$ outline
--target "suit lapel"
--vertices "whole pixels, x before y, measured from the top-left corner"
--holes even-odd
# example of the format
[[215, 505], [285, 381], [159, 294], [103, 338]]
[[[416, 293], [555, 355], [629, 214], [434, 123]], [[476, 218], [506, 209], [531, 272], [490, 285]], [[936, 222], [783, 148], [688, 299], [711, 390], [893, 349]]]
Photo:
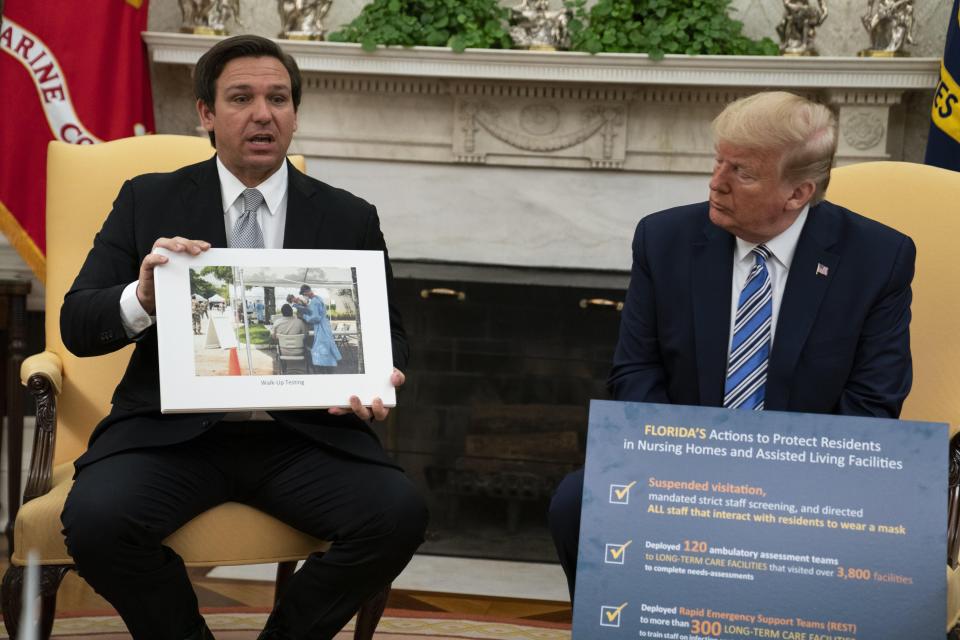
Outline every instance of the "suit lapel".
[[708, 222], [704, 230], [704, 239], [694, 243], [691, 287], [693, 298], [692, 306], [694, 326], [700, 404], [707, 406], [718, 406], [722, 405], [729, 335], [733, 252], [735, 241], [733, 236]]
[[788, 408], [789, 391], [801, 351], [808, 338], [824, 296], [837, 269], [840, 259], [840, 255], [832, 250], [839, 237], [839, 218], [834, 207], [828, 203], [821, 203], [810, 210], [798, 242], [779, 309], [773, 347], [768, 372], [765, 402], [765, 408], [773, 410], [784, 410]]
[[213, 247], [227, 247], [222, 198], [216, 164], [216, 156], [195, 166], [193, 171], [189, 175], [189, 182], [182, 194], [182, 211], [187, 212], [182, 227], [184, 236], [193, 239], [201, 239], [210, 242]]
[[283, 248], [295, 248], [306, 249], [323, 248], [320, 227], [325, 214], [316, 201], [316, 189], [305, 176], [288, 162], [288, 201], [283, 244]]

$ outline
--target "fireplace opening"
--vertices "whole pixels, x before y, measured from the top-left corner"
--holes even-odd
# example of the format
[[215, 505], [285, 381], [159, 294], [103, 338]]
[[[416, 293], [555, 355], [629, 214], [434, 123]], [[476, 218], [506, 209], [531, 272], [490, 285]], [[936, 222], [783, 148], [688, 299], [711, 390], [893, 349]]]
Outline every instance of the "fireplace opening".
[[[628, 282], [623, 274], [543, 273], [480, 267], [447, 268], [448, 274], [429, 275], [439, 269], [430, 265], [397, 265], [396, 290], [411, 348], [411, 365], [384, 438], [389, 452], [427, 496], [432, 518], [422, 553], [544, 562], [555, 562], [555, 552], [545, 521], [549, 500], [563, 475], [583, 465], [590, 398], [607, 398], [606, 384], [619, 327], [619, 308]], [[535, 282], [490, 282], [491, 277], [531, 280]]]

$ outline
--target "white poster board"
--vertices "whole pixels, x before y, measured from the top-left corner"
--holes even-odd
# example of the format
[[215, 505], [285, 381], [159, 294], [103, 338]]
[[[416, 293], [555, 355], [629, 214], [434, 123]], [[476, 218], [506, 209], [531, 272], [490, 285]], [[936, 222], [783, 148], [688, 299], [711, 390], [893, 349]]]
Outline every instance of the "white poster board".
[[211, 249], [197, 256], [156, 249], [171, 259], [155, 271], [161, 407], [164, 413], [204, 411], [240, 411], [346, 407], [354, 394], [367, 406], [378, 396], [389, 407], [395, 406], [395, 391], [389, 380], [393, 366], [383, 252], [366, 251], [234, 249]]

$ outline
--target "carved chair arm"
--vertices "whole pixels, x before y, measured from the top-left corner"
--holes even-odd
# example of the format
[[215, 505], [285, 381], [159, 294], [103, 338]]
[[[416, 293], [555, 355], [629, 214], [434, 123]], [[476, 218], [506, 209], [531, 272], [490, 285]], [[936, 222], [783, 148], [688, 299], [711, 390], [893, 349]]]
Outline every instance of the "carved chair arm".
[[48, 379], [54, 390], [54, 394], [59, 394], [62, 387], [63, 370], [61, 359], [57, 354], [49, 351], [44, 352], [30, 356], [21, 363], [21, 383], [26, 386], [29, 386], [29, 379], [34, 375], [40, 375]]
[[950, 440], [949, 467], [948, 507], [947, 562], [951, 569], [957, 569], [960, 552], [960, 432]]
[[36, 404], [36, 425], [28, 478], [24, 489], [23, 504], [50, 491], [56, 431], [56, 398], [62, 387], [62, 365], [59, 357], [51, 352], [44, 352], [27, 358], [21, 365], [21, 380], [35, 398]]

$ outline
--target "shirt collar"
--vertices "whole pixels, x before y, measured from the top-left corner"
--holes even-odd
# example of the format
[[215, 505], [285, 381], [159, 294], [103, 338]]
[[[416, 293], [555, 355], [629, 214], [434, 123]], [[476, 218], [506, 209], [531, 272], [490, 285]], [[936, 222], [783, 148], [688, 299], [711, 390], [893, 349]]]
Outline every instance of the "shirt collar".
[[[264, 198], [269, 214], [274, 215], [286, 194], [288, 182], [288, 168], [285, 160], [278, 169], [263, 182], [255, 187], [260, 191]], [[226, 213], [247, 187], [235, 176], [231, 173], [217, 155], [216, 162], [221, 188], [222, 202], [224, 213]]]
[[[799, 239], [800, 234], [807, 218], [810, 206], [808, 203], [802, 210], [794, 222], [780, 234], [763, 244], [769, 249], [773, 257], [787, 269], [789, 270]], [[736, 241], [735, 260], [740, 261], [751, 255], [752, 250], [761, 243], [752, 243], [737, 237]]]

